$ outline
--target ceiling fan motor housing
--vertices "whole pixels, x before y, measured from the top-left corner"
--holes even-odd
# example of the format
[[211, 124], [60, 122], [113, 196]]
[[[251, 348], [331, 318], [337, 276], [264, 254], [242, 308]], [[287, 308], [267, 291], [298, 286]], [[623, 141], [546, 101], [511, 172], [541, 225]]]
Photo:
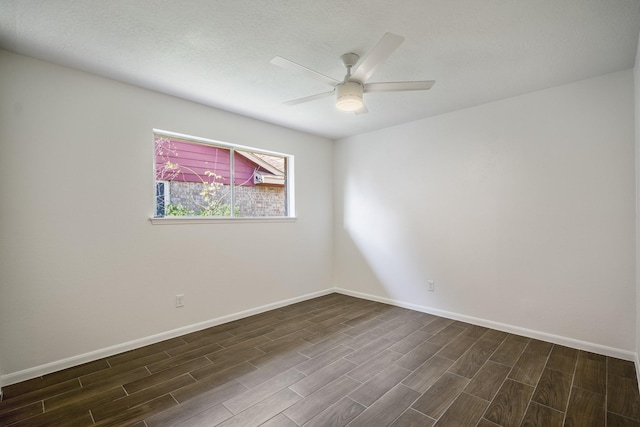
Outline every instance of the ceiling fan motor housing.
[[356, 111], [363, 107], [363, 87], [361, 83], [354, 81], [347, 81], [337, 85], [335, 89], [336, 95], [336, 104], [337, 108], [343, 111]]

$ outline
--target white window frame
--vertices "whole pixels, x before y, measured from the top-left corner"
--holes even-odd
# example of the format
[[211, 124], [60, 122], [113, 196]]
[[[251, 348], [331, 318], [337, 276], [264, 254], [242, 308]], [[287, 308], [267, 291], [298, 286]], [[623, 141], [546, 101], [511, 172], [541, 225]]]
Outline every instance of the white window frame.
[[[159, 136], [178, 139], [230, 149], [232, 151], [237, 150], [253, 152], [261, 154], [278, 156], [286, 158], [286, 179], [285, 183], [286, 201], [285, 199], [287, 216], [251, 217], [201, 217], [197, 216], [189, 217], [155, 217], [155, 201], [156, 197], [155, 188], [156, 179], [155, 160], [155, 149], [153, 156], [153, 184], [154, 193], [153, 214], [149, 219], [152, 224], [160, 225], [179, 224], [235, 223], [258, 222], [295, 222], [297, 219], [295, 209], [294, 162], [294, 155], [283, 153], [215, 140], [199, 137], [158, 129], [153, 129], [154, 149], [155, 147], [155, 137]], [[231, 197], [234, 198], [234, 184], [231, 187]], [[161, 181], [166, 183], [168, 187], [169, 181]], [[232, 168], [233, 166], [233, 155], [232, 158]]]

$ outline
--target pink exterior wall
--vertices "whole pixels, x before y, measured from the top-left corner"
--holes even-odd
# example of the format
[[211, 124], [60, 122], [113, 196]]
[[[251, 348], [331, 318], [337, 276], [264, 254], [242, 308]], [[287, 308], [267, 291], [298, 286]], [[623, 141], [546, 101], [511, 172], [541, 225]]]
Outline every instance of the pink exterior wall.
[[[230, 150], [211, 146], [171, 140], [169, 144], [164, 144], [162, 154], [156, 150], [156, 179], [166, 179], [166, 176], [161, 176], [160, 171], [167, 161], [179, 165], [178, 172], [172, 180], [187, 182], [211, 182], [211, 178], [204, 173], [210, 171], [223, 177], [217, 181], [226, 184], [230, 184]], [[243, 156], [236, 153], [234, 161], [235, 177], [235, 185], [253, 186], [253, 176], [254, 170], [264, 170]]]

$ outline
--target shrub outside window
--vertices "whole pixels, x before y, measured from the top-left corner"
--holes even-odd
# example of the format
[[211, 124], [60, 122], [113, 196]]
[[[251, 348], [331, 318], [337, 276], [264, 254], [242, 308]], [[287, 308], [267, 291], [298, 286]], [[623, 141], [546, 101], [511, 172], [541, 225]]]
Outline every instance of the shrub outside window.
[[155, 159], [155, 218], [189, 217], [196, 218], [266, 218], [291, 217], [293, 213], [291, 192], [292, 184], [293, 156], [220, 142], [166, 132], [154, 131]]

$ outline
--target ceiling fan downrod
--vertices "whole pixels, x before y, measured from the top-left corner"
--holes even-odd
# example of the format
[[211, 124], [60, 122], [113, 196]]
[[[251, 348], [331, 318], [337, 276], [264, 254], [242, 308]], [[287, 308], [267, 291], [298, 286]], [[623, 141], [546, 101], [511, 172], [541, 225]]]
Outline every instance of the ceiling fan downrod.
[[358, 62], [359, 58], [358, 54], [352, 53], [346, 53], [341, 56], [341, 59], [344, 65], [347, 69], [347, 73], [344, 79], [344, 83], [350, 80], [352, 74], [351, 71], [353, 66]]

